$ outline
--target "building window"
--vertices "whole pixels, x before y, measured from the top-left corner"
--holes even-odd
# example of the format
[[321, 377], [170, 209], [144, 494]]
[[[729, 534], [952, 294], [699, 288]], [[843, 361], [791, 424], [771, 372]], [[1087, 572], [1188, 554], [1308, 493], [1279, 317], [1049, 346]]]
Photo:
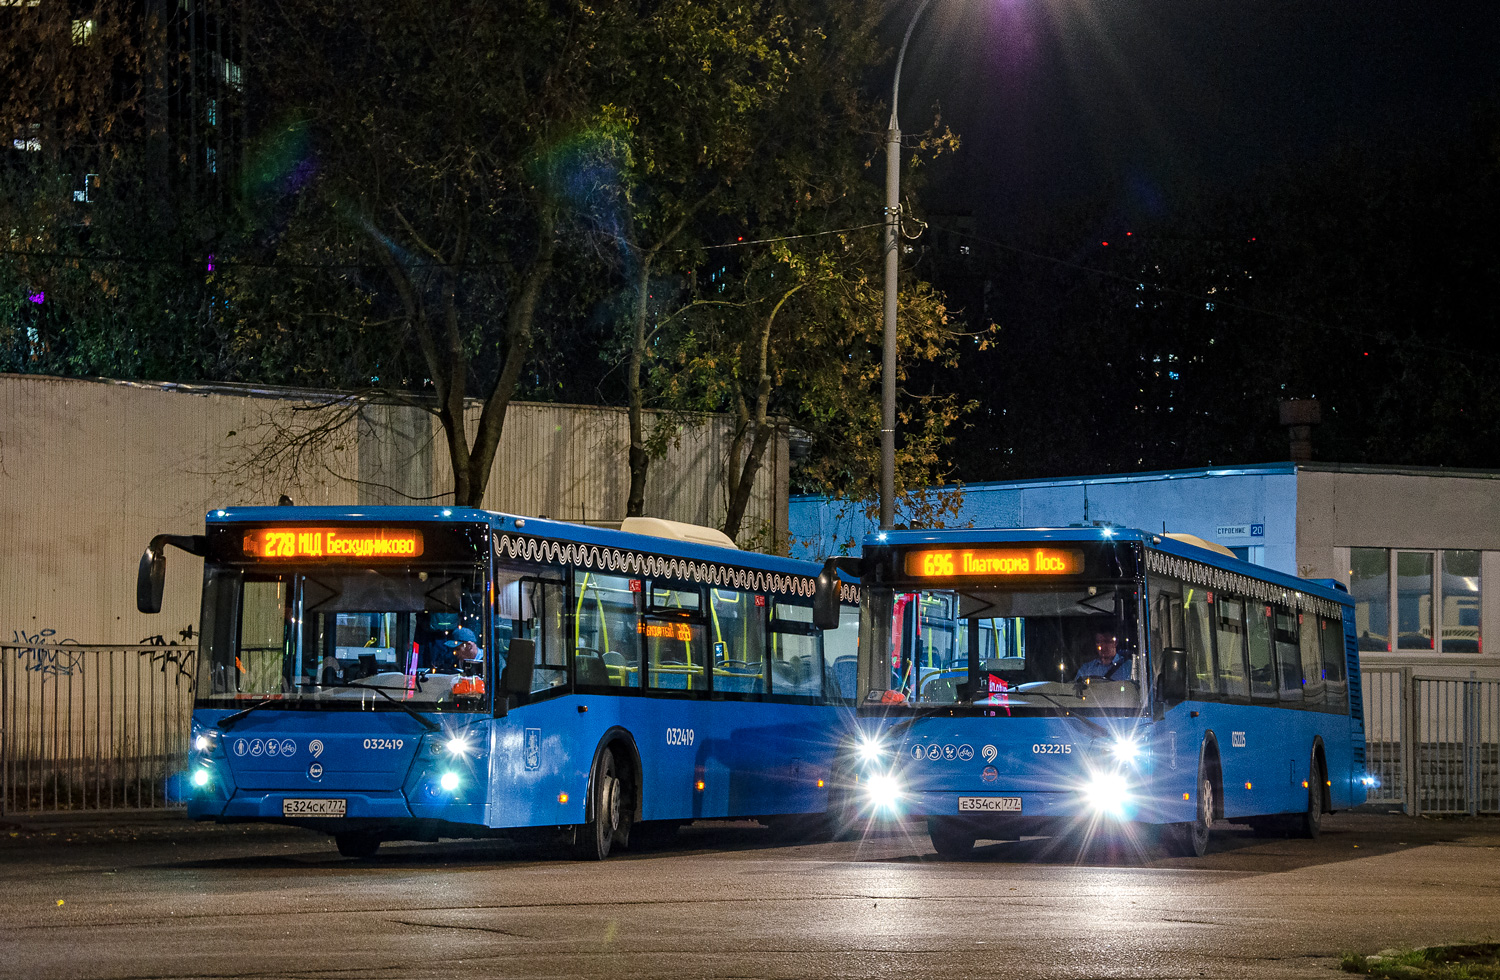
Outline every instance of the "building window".
[[1396, 552], [1396, 572], [1397, 650], [1434, 650], [1433, 555], [1427, 552]]
[[1356, 631], [1360, 651], [1440, 651], [1446, 653], [1477, 653], [1482, 651], [1480, 611], [1481, 601], [1480, 550], [1395, 550], [1379, 548], [1350, 548], [1349, 589], [1355, 604]]
[[1481, 552], [1476, 550], [1460, 550], [1442, 552], [1442, 651], [1446, 653], [1477, 653], [1482, 651], [1480, 636], [1480, 576]]

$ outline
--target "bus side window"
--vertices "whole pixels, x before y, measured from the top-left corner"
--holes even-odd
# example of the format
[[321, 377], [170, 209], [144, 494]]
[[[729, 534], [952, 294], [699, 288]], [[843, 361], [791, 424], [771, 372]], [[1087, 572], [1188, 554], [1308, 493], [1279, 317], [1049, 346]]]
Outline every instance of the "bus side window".
[[534, 580], [526, 584], [533, 586], [538, 598], [540, 643], [536, 651], [532, 689], [534, 693], [566, 688], [568, 682], [567, 661], [567, 648], [563, 626], [564, 588], [561, 582], [543, 582]]
[[650, 580], [645, 585], [646, 607], [640, 626], [647, 657], [649, 687], [661, 690], [704, 692], [709, 690], [705, 664], [709, 656], [706, 625], [699, 588], [695, 584]]
[[766, 690], [765, 596], [716, 588], [710, 588], [709, 593], [710, 622], [713, 640], [714, 690], [723, 692], [764, 694]]
[[1240, 599], [1219, 595], [1216, 607], [1217, 633], [1217, 666], [1219, 678], [1219, 690], [1227, 696], [1241, 698], [1248, 696], [1245, 669], [1245, 629], [1243, 619], [1245, 603]]
[[580, 688], [604, 688], [623, 691], [640, 689], [640, 622], [635, 600], [641, 581], [589, 572], [575, 571], [574, 578], [573, 636], [575, 683]]
[[772, 694], [811, 697], [821, 696], [823, 689], [823, 665], [820, 638], [813, 624], [812, 606], [776, 601], [772, 605], [769, 639], [772, 677], [771, 690]]
[[1247, 603], [1247, 634], [1249, 653], [1250, 687], [1252, 697], [1259, 700], [1276, 700], [1278, 685], [1272, 640], [1273, 628], [1273, 610], [1271, 606], [1260, 602]]
[[1317, 620], [1320, 640], [1327, 704], [1345, 713], [1348, 709], [1347, 696], [1347, 673], [1344, 630], [1341, 621], [1318, 616]]
[[1297, 616], [1299, 624], [1300, 650], [1303, 676], [1303, 698], [1305, 703], [1312, 705], [1322, 705], [1325, 701], [1325, 686], [1323, 674], [1322, 656], [1317, 617], [1309, 612], [1299, 612]]
[[828, 701], [853, 701], [857, 695], [858, 648], [860, 625], [860, 609], [856, 606], [843, 605], [840, 610], [840, 625], [837, 630], [825, 631], [822, 638], [825, 682], [824, 693]]
[[1197, 586], [1189, 586], [1184, 590], [1183, 609], [1186, 647], [1188, 654], [1188, 686], [1190, 694], [1199, 698], [1216, 696], [1218, 691], [1213, 663], [1213, 641], [1211, 593]]
[[1300, 704], [1303, 698], [1302, 669], [1300, 655], [1296, 615], [1286, 608], [1277, 606], [1274, 611], [1274, 647], [1279, 679], [1278, 697], [1282, 702]]

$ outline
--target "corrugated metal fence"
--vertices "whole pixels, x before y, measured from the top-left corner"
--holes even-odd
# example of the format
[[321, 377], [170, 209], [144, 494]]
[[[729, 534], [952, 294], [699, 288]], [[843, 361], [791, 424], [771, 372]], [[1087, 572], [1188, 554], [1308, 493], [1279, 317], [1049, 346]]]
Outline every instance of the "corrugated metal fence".
[[176, 806], [168, 793], [174, 778], [186, 765], [197, 646], [149, 645], [100, 646], [40, 644], [0, 644], [0, 814], [34, 814], [86, 810], [154, 809]]
[[1369, 802], [1401, 806], [1408, 814], [1500, 814], [1500, 681], [1420, 676], [1410, 668], [1365, 668], [1364, 673], [1368, 768], [1380, 783], [1369, 791]]

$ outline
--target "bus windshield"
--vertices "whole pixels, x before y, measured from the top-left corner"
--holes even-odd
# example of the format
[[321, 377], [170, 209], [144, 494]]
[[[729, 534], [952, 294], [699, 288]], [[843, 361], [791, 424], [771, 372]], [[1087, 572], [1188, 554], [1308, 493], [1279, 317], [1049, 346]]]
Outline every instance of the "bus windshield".
[[205, 581], [202, 648], [196, 694], [200, 707], [243, 707], [246, 702], [273, 698], [291, 708], [397, 708], [391, 701], [471, 710], [482, 707], [485, 590], [483, 571], [472, 568], [427, 570], [347, 567], [268, 571], [209, 566]]
[[1133, 707], [1139, 704], [1142, 662], [1137, 659], [1138, 593], [1133, 584], [1070, 585], [1067, 589], [1026, 589], [977, 587], [918, 591], [872, 588], [867, 591], [861, 650], [860, 676], [864, 700], [914, 704], [1043, 705], [1065, 703], [1069, 709], [1092, 707]]

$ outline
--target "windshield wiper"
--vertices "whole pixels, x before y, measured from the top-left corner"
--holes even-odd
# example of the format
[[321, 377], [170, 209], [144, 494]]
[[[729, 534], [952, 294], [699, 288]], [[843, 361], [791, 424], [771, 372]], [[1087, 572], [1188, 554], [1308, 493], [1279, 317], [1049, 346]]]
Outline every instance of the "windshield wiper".
[[243, 709], [222, 718], [215, 724], [220, 731], [228, 731], [240, 719], [252, 712], [273, 702], [282, 699], [282, 695], [276, 695], [261, 700]]
[[441, 727], [413, 708], [402, 699], [396, 698], [382, 687], [361, 684], [358, 680], [345, 682], [341, 686], [374, 691], [400, 707], [418, 721], [429, 731], [434, 732], [439, 731]]

